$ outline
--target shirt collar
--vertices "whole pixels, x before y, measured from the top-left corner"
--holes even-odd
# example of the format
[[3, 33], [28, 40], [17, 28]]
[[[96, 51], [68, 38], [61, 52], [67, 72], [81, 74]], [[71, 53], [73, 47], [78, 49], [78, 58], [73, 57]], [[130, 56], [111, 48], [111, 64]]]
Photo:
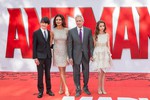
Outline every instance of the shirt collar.
[[79, 32], [81, 28], [82, 30], [83, 32], [83, 25], [80, 29], [78, 26], [77, 28], [78, 32]]
[[43, 34], [45, 30], [46, 32], [47, 34], [47, 30], [41, 29], [43, 28], [40, 28]]

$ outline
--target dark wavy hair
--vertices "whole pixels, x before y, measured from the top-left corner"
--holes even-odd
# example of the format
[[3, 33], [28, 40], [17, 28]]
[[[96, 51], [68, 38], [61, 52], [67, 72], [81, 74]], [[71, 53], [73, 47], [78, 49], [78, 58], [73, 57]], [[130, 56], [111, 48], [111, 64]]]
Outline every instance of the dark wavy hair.
[[97, 22], [95, 32], [95, 39], [96, 41], [100, 30], [99, 31], [99, 27], [100, 23], [104, 23], [105, 28], [104, 29], [104, 33], [106, 33], [106, 25], [104, 21], [101, 20]]
[[64, 16], [60, 14], [57, 14], [54, 18], [53, 22], [53, 26], [54, 28], [57, 27], [56, 20], [57, 17], [60, 17], [62, 20], [62, 26], [65, 27], [66, 27], [66, 24]]

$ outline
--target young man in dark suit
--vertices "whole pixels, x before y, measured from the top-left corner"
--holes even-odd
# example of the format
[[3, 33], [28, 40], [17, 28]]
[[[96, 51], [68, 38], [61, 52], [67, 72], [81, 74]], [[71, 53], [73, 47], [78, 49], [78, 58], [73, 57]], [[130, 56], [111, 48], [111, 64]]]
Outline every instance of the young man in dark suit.
[[38, 90], [39, 92], [37, 97], [40, 98], [43, 96], [44, 87], [43, 82], [43, 72], [45, 72], [46, 89], [46, 93], [51, 96], [54, 96], [54, 94], [51, 90], [51, 81], [50, 74], [51, 64], [51, 60], [52, 54], [51, 56], [50, 40], [50, 31], [46, 29], [49, 24], [50, 23], [49, 18], [45, 17], [44, 16], [41, 20], [40, 24], [40, 28], [33, 33], [33, 58], [35, 62], [36, 66], [37, 64], [38, 80], [38, 85], [37, 83]]

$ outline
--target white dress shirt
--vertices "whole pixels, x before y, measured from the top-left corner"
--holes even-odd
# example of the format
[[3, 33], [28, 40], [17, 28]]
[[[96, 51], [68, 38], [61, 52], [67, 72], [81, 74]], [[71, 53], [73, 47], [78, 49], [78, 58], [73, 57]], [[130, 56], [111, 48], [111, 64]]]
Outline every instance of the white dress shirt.
[[45, 39], [45, 37], [44, 30], [46, 33], [46, 39], [48, 36], [48, 31], [41, 28], [42, 33]]

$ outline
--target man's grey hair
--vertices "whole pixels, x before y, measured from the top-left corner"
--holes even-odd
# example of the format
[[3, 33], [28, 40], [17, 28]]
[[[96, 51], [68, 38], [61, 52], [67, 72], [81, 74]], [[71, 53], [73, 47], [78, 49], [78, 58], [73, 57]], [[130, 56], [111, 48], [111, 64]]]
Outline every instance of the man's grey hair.
[[78, 17], [82, 18], [84, 22], [84, 19], [82, 15], [77, 15], [76, 14], [75, 19]]

